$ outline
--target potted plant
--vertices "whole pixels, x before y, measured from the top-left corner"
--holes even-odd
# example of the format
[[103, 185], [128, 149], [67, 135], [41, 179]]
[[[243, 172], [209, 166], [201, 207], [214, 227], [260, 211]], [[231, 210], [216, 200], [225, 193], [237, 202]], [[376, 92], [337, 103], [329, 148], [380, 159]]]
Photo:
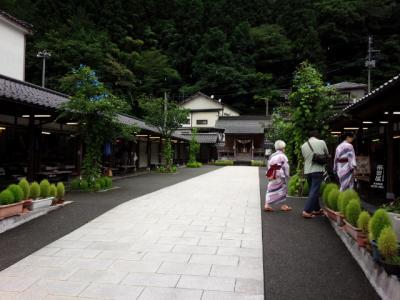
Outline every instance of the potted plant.
[[381, 232], [378, 241], [378, 250], [381, 255], [380, 262], [384, 269], [390, 275], [395, 275], [400, 277], [400, 263], [399, 250], [399, 246], [396, 235], [392, 227], [385, 227]]
[[62, 204], [64, 201], [65, 191], [65, 187], [63, 183], [62, 182], [58, 182], [56, 188], [56, 196], [55, 196], [57, 200], [57, 204]]
[[337, 201], [339, 194], [340, 193], [338, 188], [332, 188], [327, 197], [325, 211], [328, 218], [329, 218], [339, 225], [340, 225], [340, 219], [337, 207]]
[[370, 219], [370, 214], [366, 211], [362, 211], [359, 215], [357, 222], [357, 226], [361, 231], [362, 234], [360, 234], [358, 239], [357, 242], [360, 247], [367, 247], [368, 243], [368, 226]]
[[55, 205], [57, 201], [56, 196], [57, 189], [55, 184], [53, 182], [50, 186], [49, 196], [53, 198], [52, 205]]
[[31, 210], [36, 210], [51, 206], [53, 199], [52, 197], [49, 197], [50, 193], [50, 183], [45, 179], [38, 184], [37, 182], [33, 182], [30, 187], [30, 196], [32, 199]]
[[24, 212], [29, 210], [30, 207], [32, 202], [29, 198], [30, 190], [30, 185], [26, 178], [24, 178], [20, 180], [18, 184], [21, 188], [23, 191], [24, 195], [23, 200], [24, 200], [23, 207]]
[[342, 224], [346, 213], [346, 208], [349, 203], [352, 199], [356, 199], [360, 201], [360, 198], [358, 194], [355, 190], [351, 189], [344, 190], [346, 191], [341, 192], [338, 198], [338, 207], [342, 221]]
[[373, 257], [374, 261], [378, 263], [380, 262], [380, 256], [379, 251], [377, 245], [377, 241], [379, 237], [382, 230], [386, 227], [392, 227], [392, 225], [389, 217], [387, 213], [384, 209], [378, 209], [373, 215], [370, 220], [368, 227], [369, 231], [369, 239], [371, 244]]
[[2, 219], [23, 213], [23, 201], [16, 199], [11, 189], [7, 188], [9, 189], [3, 190], [0, 194], [0, 219]]
[[398, 198], [394, 201], [389, 203], [382, 206], [382, 208], [386, 209], [390, 218], [392, 222], [393, 228], [397, 236], [397, 239], [400, 240], [400, 198]]
[[361, 239], [365, 238], [365, 235], [360, 228], [357, 227], [357, 223], [359, 216], [361, 212], [361, 206], [359, 200], [355, 199], [354, 199], [350, 201], [350, 203], [346, 206], [345, 215], [345, 220], [344, 218], [345, 228], [346, 232], [356, 241], [358, 245], [362, 244], [363, 240]]

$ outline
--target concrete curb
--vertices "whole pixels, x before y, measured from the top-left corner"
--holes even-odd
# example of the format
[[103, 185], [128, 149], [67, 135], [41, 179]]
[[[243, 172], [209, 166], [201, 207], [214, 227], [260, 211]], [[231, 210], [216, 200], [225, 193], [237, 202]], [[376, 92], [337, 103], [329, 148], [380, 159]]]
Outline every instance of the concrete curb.
[[1, 221], [0, 222], [0, 233], [2, 233], [6, 231], [19, 226], [34, 219], [44, 215], [60, 208], [73, 202], [71, 201], [66, 201], [63, 203], [58, 205], [46, 207], [41, 209], [39, 209], [25, 213], [21, 215], [7, 218]]
[[346, 234], [343, 230], [330, 220], [331, 225], [335, 231], [359, 265], [372, 286], [376, 291], [379, 296], [384, 300], [389, 300], [398, 299], [400, 292], [400, 282], [397, 277], [392, 275], [388, 275], [381, 266], [377, 265], [373, 260], [371, 256], [364, 248], [360, 248], [354, 240]]

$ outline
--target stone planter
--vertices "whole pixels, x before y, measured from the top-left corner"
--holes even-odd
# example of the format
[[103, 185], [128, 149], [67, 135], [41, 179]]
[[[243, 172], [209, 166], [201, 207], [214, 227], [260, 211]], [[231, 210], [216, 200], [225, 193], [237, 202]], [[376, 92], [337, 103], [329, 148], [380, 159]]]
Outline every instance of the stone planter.
[[52, 205], [53, 197], [49, 197], [41, 199], [33, 200], [32, 201], [31, 207], [30, 205], [31, 210], [37, 210], [43, 208], [48, 207]]
[[329, 208], [325, 207], [324, 209], [325, 215], [333, 221], [339, 226], [342, 226], [343, 224], [342, 219], [343, 221], [343, 216], [338, 212], [334, 211]]
[[0, 208], [0, 219], [2, 219], [13, 216], [22, 214], [23, 213], [23, 209], [24, 201], [22, 201], [20, 202], [7, 205], [1, 205]]
[[361, 231], [361, 229], [355, 227], [344, 219], [345, 229], [345, 230], [348, 234], [350, 236], [356, 241], [359, 247], [366, 247], [366, 246], [368, 242], [367, 235]]
[[396, 213], [388, 212], [388, 214], [392, 222], [393, 229], [395, 232], [398, 240], [400, 241], [400, 214]]

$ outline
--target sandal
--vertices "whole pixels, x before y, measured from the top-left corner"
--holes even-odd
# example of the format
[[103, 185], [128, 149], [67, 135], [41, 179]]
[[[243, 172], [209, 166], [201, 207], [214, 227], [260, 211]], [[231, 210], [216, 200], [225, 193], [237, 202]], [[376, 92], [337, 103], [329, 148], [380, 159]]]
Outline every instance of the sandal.
[[263, 211], [268, 212], [273, 212], [273, 209], [270, 207], [268, 207], [263, 209], [265, 210]]
[[316, 216], [319, 216], [324, 214], [324, 210], [322, 209], [318, 210], [320, 211], [313, 211], [312, 214]]
[[308, 213], [304, 211], [302, 213], [302, 217], [308, 219], [314, 218], [316, 216], [311, 213]]
[[287, 205], [283, 205], [280, 210], [283, 211], [287, 212], [292, 210], [292, 208], [291, 207]]

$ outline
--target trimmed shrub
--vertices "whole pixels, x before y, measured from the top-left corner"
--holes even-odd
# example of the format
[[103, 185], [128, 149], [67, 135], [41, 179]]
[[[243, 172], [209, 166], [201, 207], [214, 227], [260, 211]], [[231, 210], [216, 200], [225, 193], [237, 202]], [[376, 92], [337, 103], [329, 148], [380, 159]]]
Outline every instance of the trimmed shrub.
[[97, 191], [101, 190], [101, 187], [100, 182], [96, 182], [93, 187], [94, 192], [95, 191]]
[[111, 188], [112, 186], [112, 178], [107, 176], [106, 177], [105, 175], [104, 180], [106, 184], [106, 188]]
[[65, 194], [65, 187], [63, 182], [58, 182], [56, 188], [56, 195], [55, 195], [58, 200], [59, 198], [59, 200], [64, 198]]
[[87, 190], [89, 189], [89, 184], [87, 180], [83, 179], [81, 180], [80, 181], [79, 188], [86, 191]]
[[370, 239], [377, 241], [379, 237], [382, 230], [386, 227], [392, 227], [392, 225], [389, 217], [387, 213], [384, 209], [378, 209], [374, 214], [370, 220], [368, 229], [370, 234]]
[[29, 196], [30, 187], [29, 182], [25, 179], [27, 178], [24, 178], [19, 181], [18, 185], [22, 188], [24, 195], [23, 199], [27, 199]]
[[368, 226], [370, 219], [370, 214], [366, 211], [362, 211], [359, 216], [357, 222], [357, 227], [363, 231], [361, 232], [368, 233]]
[[265, 166], [265, 162], [260, 160], [251, 160], [251, 166], [254, 166], [261, 167]]
[[39, 197], [41, 193], [41, 189], [39, 184], [35, 181], [31, 183], [30, 188], [30, 195], [29, 197], [33, 199], [35, 199], [39, 198]]
[[357, 226], [357, 221], [361, 212], [361, 208], [360, 203], [357, 199], [352, 199], [346, 207], [345, 212], [345, 217], [348, 222], [355, 227]]
[[15, 184], [10, 184], [7, 189], [13, 194], [14, 198], [14, 202], [18, 202], [22, 201], [24, 197], [24, 193], [22, 189], [19, 185]]
[[50, 184], [48, 180], [47, 179], [43, 179], [40, 183], [40, 197], [45, 198], [49, 196], [50, 190]]
[[380, 234], [377, 242], [378, 246], [379, 253], [385, 258], [385, 262], [398, 264], [399, 260], [398, 256], [397, 258], [398, 252], [398, 243], [396, 235], [394, 231], [391, 227], [387, 227], [383, 228]]
[[229, 166], [234, 164], [235, 163], [231, 160], [217, 160], [216, 162], [215, 160], [215, 165], [220, 166]]
[[74, 178], [71, 182], [71, 188], [74, 190], [79, 190], [80, 188], [80, 179], [78, 178]]
[[339, 188], [337, 184], [333, 183], [328, 183], [324, 188], [322, 196], [322, 198], [325, 204], [327, 204], [328, 196], [332, 189], [336, 189], [338, 190]]
[[339, 194], [340, 193], [338, 189], [334, 188], [329, 192], [327, 200], [328, 206], [328, 207], [333, 210], [336, 211], [338, 210], [337, 205], [337, 201]]
[[186, 164], [186, 167], [191, 168], [199, 168], [203, 165], [199, 162], [190, 162]]
[[355, 190], [351, 189], [348, 189], [340, 193], [338, 200], [338, 207], [340, 212], [344, 215], [345, 215], [347, 205], [348, 205], [351, 200], [355, 199], [359, 201], [360, 203], [360, 198], [358, 194]]
[[50, 187], [49, 195], [50, 197], [54, 197], [54, 198], [56, 197], [57, 189], [55, 184], [51, 184]]
[[6, 189], [7, 190], [3, 190], [0, 194], [0, 204], [2, 205], [6, 205], [14, 203], [14, 196], [12, 192], [10, 190]]

